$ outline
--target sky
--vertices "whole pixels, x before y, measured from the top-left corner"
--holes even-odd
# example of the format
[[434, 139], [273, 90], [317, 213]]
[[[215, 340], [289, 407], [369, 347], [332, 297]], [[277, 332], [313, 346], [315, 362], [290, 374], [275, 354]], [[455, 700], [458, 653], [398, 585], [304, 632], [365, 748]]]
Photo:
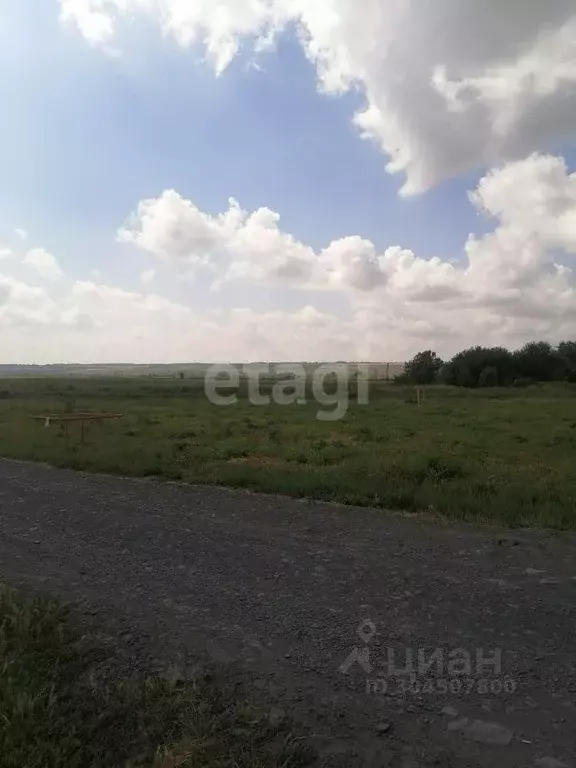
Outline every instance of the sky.
[[535, 338], [555, 342], [576, 337], [576, 9], [572, 0], [435, 0], [147, 0], [0, 0], [0, 363], [249, 361], [254, 360], [406, 360], [422, 349], [433, 349], [445, 358], [474, 344], [517, 346]]

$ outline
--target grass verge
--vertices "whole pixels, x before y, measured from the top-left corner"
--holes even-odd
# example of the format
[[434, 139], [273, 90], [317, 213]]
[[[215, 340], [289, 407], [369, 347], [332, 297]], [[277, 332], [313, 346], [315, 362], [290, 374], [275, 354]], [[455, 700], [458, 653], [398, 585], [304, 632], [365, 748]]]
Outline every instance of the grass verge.
[[106, 665], [107, 655], [93, 637], [83, 633], [64, 607], [51, 600], [24, 598], [0, 585], [0, 767], [5, 768], [104, 768], [152, 766], [156, 768], [274, 768], [307, 764], [306, 753], [296, 747], [289, 733], [270, 725], [268, 718], [209, 683], [198, 681], [172, 682], [162, 679], [121, 680], [94, 672]]

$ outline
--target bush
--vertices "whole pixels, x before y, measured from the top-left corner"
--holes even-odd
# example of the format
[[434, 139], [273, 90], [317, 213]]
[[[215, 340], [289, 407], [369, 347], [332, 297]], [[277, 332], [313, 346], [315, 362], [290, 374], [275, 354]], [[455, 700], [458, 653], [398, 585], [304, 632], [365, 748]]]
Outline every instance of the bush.
[[502, 347], [486, 348], [479, 346], [461, 351], [440, 369], [438, 378], [444, 384], [471, 388], [501, 386], [528, 386], [534, 382], [565, 381], [576, 382], [576, 342], [563, 342], [556, 348], [546, 342], [530, 342], [514, 353]]
[[479, 377], [478, 382], [478, 386], [482, 388], [489, 387], [494, 387], [498, 386], [499, 381], [498, 370], [494, 367], [485, 367], [482, 371]]
[[443, 366], [443, 362], [436, 353], [430, 350], [419, 353], [411, 360], [406, 365], [404, 376], [408, 382], [419, 385], [431, 384], [435, 382], [439, 372]]
[[525, 388], [534, 385], [536, 382], [532, 379], [528, 377], [517, 377], [513, 383], [514, 387], [521, 388]]
[[565, 366], [566, 372], [565, 380], [575, 384], [576, 380], [576, 342], [572, 341], [560, 343], [557, 350], [558, 355], [560, 356]]
[[530, 378], [536, 381], [560, 381], [564, 379], [568, 371], [567, 363], [560, 353], [547, 342], [530, 342], [523, 347], [514, 354], [514, 365], [518, 375], [522, 377]]
[[441, 378], [444, 383], [453, 385], [473, 388], [479, 386], [489, 386], [480, 382], [480, 377], [486, 369], [493, 369], [496, 373], [497, 383], [508, 384], [512, 382], [514, 377], [514, 370], [513, 355], [503, 347], [486, 348], [478, 346], [459, 352], [441, 371]]

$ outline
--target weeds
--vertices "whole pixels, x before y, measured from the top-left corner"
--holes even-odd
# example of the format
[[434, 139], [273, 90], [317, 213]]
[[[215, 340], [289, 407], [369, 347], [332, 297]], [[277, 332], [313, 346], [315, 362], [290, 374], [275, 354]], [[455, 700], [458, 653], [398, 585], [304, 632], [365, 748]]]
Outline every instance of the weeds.
[[0, 385], [11, 390], [11, 398], [0, 401], [0, 456], [48, 462], [58, 466], [117, 474], [160, 477], [205, 484], [219, 484], [336, 501], [437, 514], [454, 519], [561, 528], [576, 528], [576, 471], [570, 450], [576, 443], [573, 403], [576, 387], [554, 386], [490, 391], [490, 398], [482, 392], [431, 388], [421, 408], [405, 405], [406, 389], [389, 386], [374, 397], [369, 407], [352, 403], [345, 419], [336, 424], [317, 421], [317, 405], [286, 407], [274, 406], [255, 407], [241, 398], [234, 407], [218, 408], [200, 396], [183, 396], [177, 382], [152, 383], [126, 379], [119, 382], [78, 380], [75, 393], [77, 409], [125, 413], [125, 424], [106, 423], [102, 428], [87, 428], [85, 445], [81, 446], [71, 426], [68, 440], [29, 418], [35, 414], [59, 410], [67, 382], [14, 379]]
[[265, 716], [212, 684], [197, 680], [170, 680], [158, 678], [123, 679], [117, 674], [96, 674], [97, 669], [117, 670], [118, 666], [94, 639], [80, 631], [67, 612], [56, 602], [40, 599], [23, 599], [0, 585], [0, 765], [5, 768], [86, 768], [90, 766], [170, 768], [271, 768], [305, 765], [309, 761], [305, 750], [296, 749], [288, 733], [271, 726]]

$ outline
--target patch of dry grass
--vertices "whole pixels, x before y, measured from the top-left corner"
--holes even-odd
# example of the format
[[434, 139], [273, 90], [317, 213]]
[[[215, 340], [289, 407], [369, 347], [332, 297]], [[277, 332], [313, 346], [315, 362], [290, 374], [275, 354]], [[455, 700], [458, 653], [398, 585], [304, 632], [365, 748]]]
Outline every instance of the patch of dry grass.
[[158, 678], [124, 680], [95, 677], [92, 670], [106, 664], [106, 654], [90, 635], [83, 634], [65, 609], [56, 602], [42, 599], [26, 599], [0, 585], [0, 767], [5, 768], [145, 768], [283, 768], [307, 764], [309, 756], [281, 728], [273, 728], [266, 717], [211, 684], [200, 681], [172, 682]]

